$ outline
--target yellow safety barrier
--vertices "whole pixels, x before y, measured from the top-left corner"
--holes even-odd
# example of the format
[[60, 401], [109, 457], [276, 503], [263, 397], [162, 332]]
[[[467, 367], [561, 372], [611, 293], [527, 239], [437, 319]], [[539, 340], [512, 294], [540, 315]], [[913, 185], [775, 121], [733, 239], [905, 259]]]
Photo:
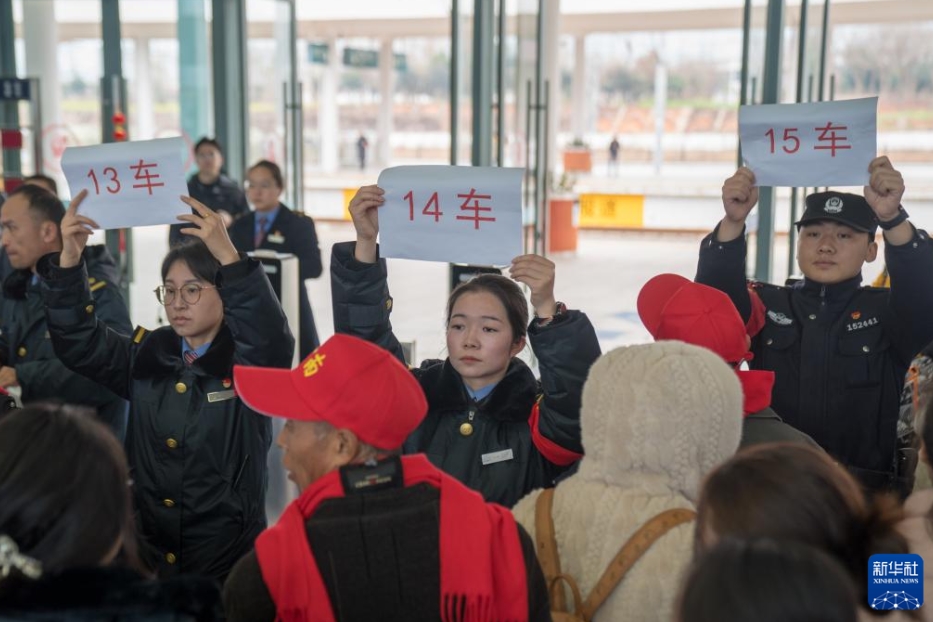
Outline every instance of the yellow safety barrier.
[[352, 220], [350, 214], [349, 210], [349, 206], [350, 202], [355, 195], [358, 189], [356, 188], [343, 188], [343, 206], [343, 219], [347, 221]]
[[642, 228], [644, 223], [644, 195], [592, 194], [580, 194], [579, 228]]

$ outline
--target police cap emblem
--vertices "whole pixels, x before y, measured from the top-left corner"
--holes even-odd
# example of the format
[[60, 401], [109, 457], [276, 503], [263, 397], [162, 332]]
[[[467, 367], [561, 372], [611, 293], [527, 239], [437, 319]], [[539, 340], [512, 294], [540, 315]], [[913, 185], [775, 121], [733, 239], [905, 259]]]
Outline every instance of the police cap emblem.
[[826, 202], [824, 206], [823, 211], [827, 213], [836, 214], [842, 212], [843, 206], [843, 200], [839, 197], [830, 197]]

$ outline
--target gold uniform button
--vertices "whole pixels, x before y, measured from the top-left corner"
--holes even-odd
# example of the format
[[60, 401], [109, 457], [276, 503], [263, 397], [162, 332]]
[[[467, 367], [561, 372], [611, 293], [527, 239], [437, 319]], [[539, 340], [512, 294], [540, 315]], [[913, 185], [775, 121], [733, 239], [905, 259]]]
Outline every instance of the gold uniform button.
[[866, 353], [869, 353], [870, 351], [870, 347], [866, 345], [862, 347], [862, 351]]
[[462, 436], [470, 436], [473, 432], [474, 429], [471, 423], [467, 422], [460, 425], [459, 430]]
[[166, 440], [166, 444], [170, 449], [174, 449], [178, 447], [178, 443], [176, 439], [172, 438], [170, 438]]
[[89, 314], [93, 313], [94, 309], [94, 305], [87, 305], [85, 308], [86, 313]]
[[17, 351], [18, 356], [22, 357], [26, 355], [27, 353], [27, 349], [23, 346], [21, 346]]
[[165, 561], [170, 564], [175, 564], [177, 560], [177, 559], [176, 555], [170, 552], [165, 555]]
[[175, 388], [176, 392], [180, 394], [184, 394], [188, 389], [188, 388], [183, 382], [180, 382], [176, 383]]
[[163, 502], [164, 506], [168, 508], [171, 508], [175, 506], [175, 504], [174, 500], [170, 499], [164, 499]]
[[815, 314], [811, 314], [808, 316], [810, 320], [815, 320], [817, 316]]
[[773, 339], [770, 338], [766, 340], [766, 345], [772, 345], [773, 343]]

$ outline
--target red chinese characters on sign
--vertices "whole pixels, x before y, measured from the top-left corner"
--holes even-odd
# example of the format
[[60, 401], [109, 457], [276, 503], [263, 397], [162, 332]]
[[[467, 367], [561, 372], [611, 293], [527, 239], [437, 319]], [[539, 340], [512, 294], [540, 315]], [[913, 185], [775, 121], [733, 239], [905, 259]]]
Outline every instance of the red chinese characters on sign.
[[[838, 133], [848, 129], [846, 125], [835, 125], [830, 121], [824, 126], [813, 128], [814, 133], [819, 133], [816, 139], [818, 144], [813, 146], [813, 151], [830, 150], [830, 157], [836, 157], [836, 150], [845, 150], [853, 148], [851, 144], [847, 144], [847, 136]], [[801, 143], [798, 133], [798, 127], [783, 128], [783, 136], [778, 141], [774, 127], [769, 129], [765, 133], [769, 140], [771, 154], [775, 154], [779, 146], [782, 151], [790, 156], [800, 151]]]
[[837, 135], [836, 131], [845, 131], [848, 127], [844, 125], [835, 126], [830, 122], [823, 127], [818, 127], [813, 129], [821, 132], [817, 140], [821, 143], [829, 141], [829, 145], [822, 144], [814, 146], [814, 150], [831, 150], [831, 157], [836, 157], [836, 149], [850, 149], [853, 147], [847, 144], [837, 145], [837, 142], [844, 142], [848, 139], [843, 135]]
[[153, 179], [159, 179], [160, 175], [154, 174], [148, 169], [157, 167], [157, 163], [145, 163], [141, 158], [138, 163], [129, 167], [135, 171], [134, 179], [138, 181], [143, 181], [143, 183], [133, 185], [133, 188], [146, 188], [151, 197], [153, 187], [160, 187], [166, 185], [163, 183], [155, 183]]
[[[119, 174], [116, 168], [109, 166], [100, 170], [100, 177], [95, 169], [89, 169], [87, 177], [93, 181], [95, 194], [99, 195], [104, 191], [110, 194], [118, 194], [124, 188], [119, 178]], [[157, 168], [157, 163], [145, 163], [141, 158], [138, 164], [129, 165], [130, 169], [135, 172], [134, 180], [141, 182], [132, 184], [132, 189], [146, 189], [151, 197], [154, 188], [164, 186], [164, 182], [156, 182], [161, 178], [159, 174], [149, 170]]]
[[[455, 220], [465, 220], [474, 222], [473, 230], [478, 230], [481, 222], [495, 222], [496, 218], [489, 215], [480, 215], [491, 213], [493, 208], [489, 204], [481, 205], [481, 201], [488, 202], [492, 200], [492, 194], [478, 194], [475, 188], [471, 188], [469, 193], [457, 194], [458, 199], [465, 199], [460, 206], [461, 211], [472, 211], [473, 215], [457, 215]], [[440, 222], [443, 212], [440, 205], [439, 193], [435, 191], [429, 198], [421, 210], [422, 215], [432, 217], [435, 223]], [[415, 221], [415, 198], [412, 190], [402, 197], [408, 203], [409, 211], [409, 221]]]
[[[492, 212], [492, 207], [479, 205], [481, 200], [486, 201], [491, 200], [491, 195], [486, 195], [476, 194], [476, 188], [471, 188], [469, 194], [457, 194], [458, 198], [465, 199], [460, 207], [461, 211], [472, 211], [475, 213], [471, 216], [466, 216], [458, 215], [456, 220], [472, 220], [474, 223], [474, 229], [479, 229], [480, 221], [494, 222], [496, 218], [487, 216], [480, 216], [480, 212]], [[469, 204], [472, 200], [472, 205]]]

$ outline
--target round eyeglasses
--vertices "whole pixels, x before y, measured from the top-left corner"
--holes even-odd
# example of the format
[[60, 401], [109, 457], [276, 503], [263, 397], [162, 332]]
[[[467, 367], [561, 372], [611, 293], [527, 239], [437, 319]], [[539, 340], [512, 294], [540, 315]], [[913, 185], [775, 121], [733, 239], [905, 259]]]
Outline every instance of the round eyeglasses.
[[180, 291], [181, 299], [190, 306], [198, 303], [203, 289], [217, 289], [216, 286], [204, 286], [196, 284], [186, 284], [179, 289], [169, 286], [160, 286], [155, 288], [154, 292], [159, 303], [164, 306], [172, 305], [175, 300], [178, 291]]

